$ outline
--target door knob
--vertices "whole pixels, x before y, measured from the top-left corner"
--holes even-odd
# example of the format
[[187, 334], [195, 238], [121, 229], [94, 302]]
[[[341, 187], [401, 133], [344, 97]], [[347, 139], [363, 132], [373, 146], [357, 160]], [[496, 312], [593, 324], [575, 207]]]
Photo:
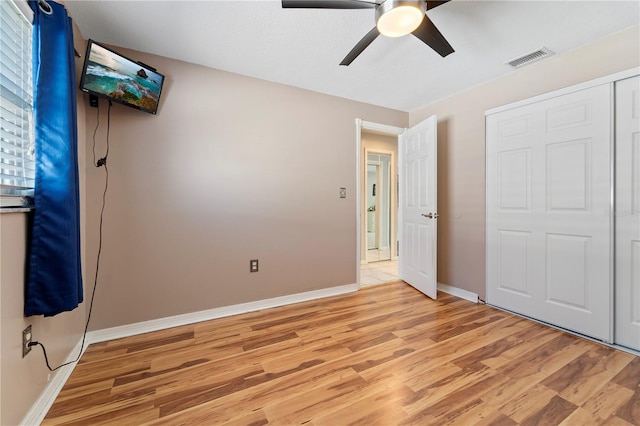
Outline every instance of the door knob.
[[438, 218], [439, 216], [439, 214], [437, 213], [431, 213], [431, 212], [427, 214], [421, 214], [421, 216], [426, 217], [430, 219], [434, 218]]

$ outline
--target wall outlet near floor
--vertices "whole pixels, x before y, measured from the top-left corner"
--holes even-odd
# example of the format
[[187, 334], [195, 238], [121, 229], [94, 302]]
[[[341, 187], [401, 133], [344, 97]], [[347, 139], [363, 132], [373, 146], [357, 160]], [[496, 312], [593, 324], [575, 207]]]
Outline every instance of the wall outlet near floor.
[[258, 272], [259, 268], [258, 261], [258, 259], [252, 259], [254, 260], [250, 260], [250, 272]]
[[22, 357], [24, 358], [31, 350], [31, 346], [29, 346], [32, 340], [32, 327], [30, 324], [28, 327], [23, 330], [22, 337]]

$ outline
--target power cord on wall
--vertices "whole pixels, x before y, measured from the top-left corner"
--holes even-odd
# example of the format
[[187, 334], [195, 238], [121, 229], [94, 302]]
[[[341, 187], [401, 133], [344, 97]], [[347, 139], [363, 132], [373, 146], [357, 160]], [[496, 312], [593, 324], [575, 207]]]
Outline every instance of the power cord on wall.
[[109, 174], [107, 164], [107, 159], [109, 151], [110, 115], [112, 104], [109, 100], [107, 119], [106, 152], [104, 156], [96, 161], [96, 136], [100, 123], [99, 119], [100, 112], [98, 107], [96, 125], [93, 135], [93, 163], [96, 168], [105, 167], [105, 184], [102, 199], [102, 205], [100, 214], [99, 229], [99, 238], [94, 282], [89, 309], [83, 335], [80, 351], [75, 359], [53, 368], [50, 365], [45, 346], [41, 343], [37, 341], [33, 341], [29, 343], [30, 347], [39, 345], [42, 349], [46, 365], [50, 371], [54, 371], [71, 364], [78, 362], [82, 354], [91, 317], [98, 280], [101, 253], [102, 249], [103, 232], [103, 218], [106, 202], [106, 196], [108, 188], [109, 178]]

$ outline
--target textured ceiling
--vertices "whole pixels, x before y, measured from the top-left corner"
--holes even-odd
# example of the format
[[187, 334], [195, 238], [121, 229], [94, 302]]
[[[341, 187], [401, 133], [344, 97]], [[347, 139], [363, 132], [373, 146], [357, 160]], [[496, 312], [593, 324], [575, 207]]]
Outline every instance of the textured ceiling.
[[618, 1], [475, 1], [454, 0], [428, 12], [431, 19], [457, 51], [443, 59], [412, 35], [396, 38], [379, 37], [348, 67], [337, 65], [351, 49], [374, 25], [374, 10], [282, 9], [280, 1], [178, 1], [66, 0], [65, 4], [84, 37], [105, 43], [333, 95], [405, 111], [410, 111], [471, 87], [513, 71], [505, 62], [544, 46], [557, 53], [563, 53], [640, 23], [640, 2], [636, 0]]

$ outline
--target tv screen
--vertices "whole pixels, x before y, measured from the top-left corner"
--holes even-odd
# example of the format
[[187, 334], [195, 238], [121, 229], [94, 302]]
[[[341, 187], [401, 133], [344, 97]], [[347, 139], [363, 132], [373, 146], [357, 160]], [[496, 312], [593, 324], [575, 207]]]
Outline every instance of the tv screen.
[[82, 91], [153, 114], [157, 113], [160, 96], [164, 80], [164, 75], [158, 73], [152, 68], [139, 62], [135, 62], [92, 40], [89, 40], [87, 47], [80, 85]]

